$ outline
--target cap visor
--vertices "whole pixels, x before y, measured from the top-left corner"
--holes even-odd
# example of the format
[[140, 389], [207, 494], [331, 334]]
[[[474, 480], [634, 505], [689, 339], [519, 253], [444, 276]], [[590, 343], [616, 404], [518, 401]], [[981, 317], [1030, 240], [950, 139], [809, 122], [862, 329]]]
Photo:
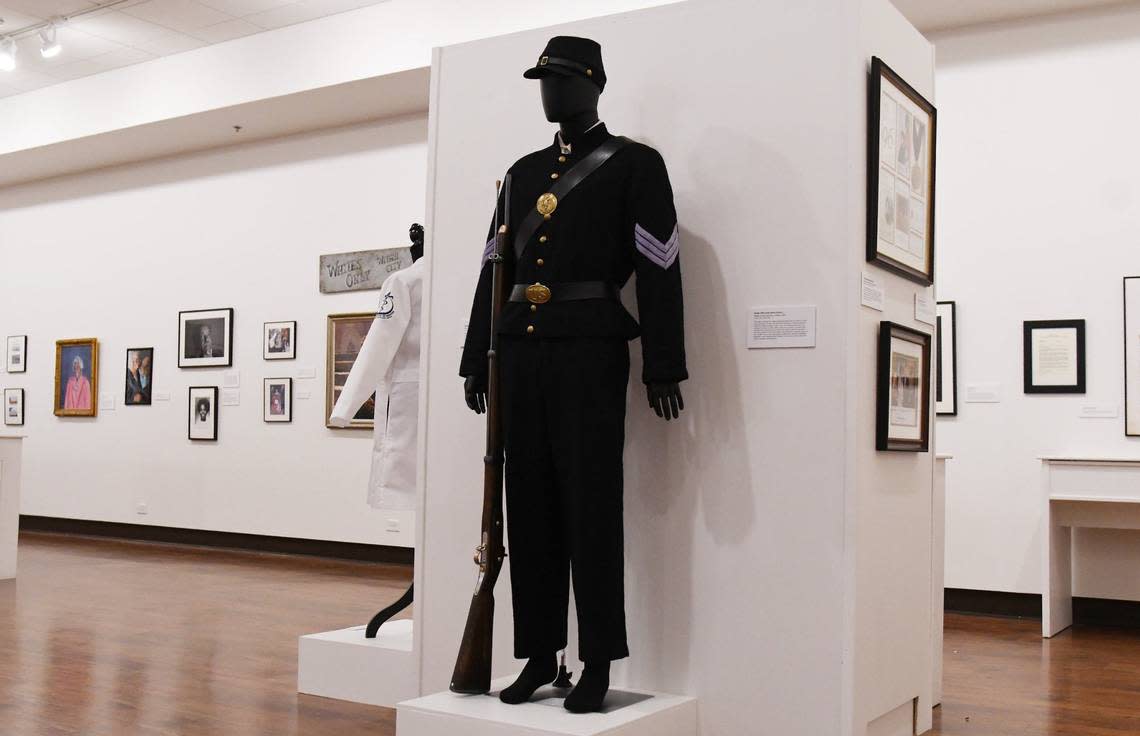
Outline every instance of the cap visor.
[[524, 72], [523, 77], [529, 79], [540, 79], [546, 76], [553, 74], [564, 76], [571, 76], [577, 73], [573, 71], [556, 65], [546, 65], [542, 66], [537, 66], [529, 69]]

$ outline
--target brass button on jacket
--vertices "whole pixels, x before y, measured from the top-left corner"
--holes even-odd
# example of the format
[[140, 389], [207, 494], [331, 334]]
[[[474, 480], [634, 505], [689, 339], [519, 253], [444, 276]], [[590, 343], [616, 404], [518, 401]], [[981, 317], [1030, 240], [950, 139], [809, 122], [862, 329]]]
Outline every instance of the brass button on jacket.
[[548, 240], [548, 236], [544, 235], [539, 237], [539, 243], [546, 243]]
[[526, 327], [526, 332], [529, 334], [533, 334], [535, 330], [534, 326], [532, 325], [528, 325], [527, 329]]

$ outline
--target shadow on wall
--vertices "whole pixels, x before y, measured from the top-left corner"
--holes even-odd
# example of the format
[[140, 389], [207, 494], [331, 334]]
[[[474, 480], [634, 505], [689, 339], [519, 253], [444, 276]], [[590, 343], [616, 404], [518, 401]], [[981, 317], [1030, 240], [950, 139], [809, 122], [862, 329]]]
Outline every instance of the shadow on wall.
[[1031, 20], [1013, 20], [955, 31], [935, 36], [937, 63], [941, 67], [1025, 56], [1086, 46], [1100, 46], [1114, 42], [1133, 43], [1140, 35], [1140, 10], [1133, 4], [1122, 4], [1111, 7], [1064, 13]]
[[[427, 115], [418, 113], [358, 124], [245, 143], [127, 164], [23, 184], [0, 190], [0, 211], [12, 210], [136, 189], [145, 189], [183, 181], [221, 176], [229, 173], [352, 155], [378, 149], [427, 144]], [[384, 127], [383, 136], [377, 136], [377, 127]]]

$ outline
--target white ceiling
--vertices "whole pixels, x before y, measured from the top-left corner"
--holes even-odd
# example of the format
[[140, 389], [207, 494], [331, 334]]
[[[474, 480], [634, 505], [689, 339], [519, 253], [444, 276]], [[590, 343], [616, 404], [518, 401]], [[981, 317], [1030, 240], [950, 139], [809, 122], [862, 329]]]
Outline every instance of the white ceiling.
[[1124, 0], [892, 0], [895, 6], [923, 33], [928, 34], [974, 25], [1112, 6], [1134, 5], [1138, 3]]
[[[380, 3], [386, 0], [130, 0], [110, 8], [93, 12], [71, 20], [58, 31], [63, 51], [55, 58], [43, 59], [39, 51], [40, 41], [38, 34], [18, 40], [17, 69], [12, 72], [0, 72], [0, 97], [6, 96], [264, 31]], [[53, 17], [66, 15], [108, 4], [109, 0], [0, 0], [0, 37]]]

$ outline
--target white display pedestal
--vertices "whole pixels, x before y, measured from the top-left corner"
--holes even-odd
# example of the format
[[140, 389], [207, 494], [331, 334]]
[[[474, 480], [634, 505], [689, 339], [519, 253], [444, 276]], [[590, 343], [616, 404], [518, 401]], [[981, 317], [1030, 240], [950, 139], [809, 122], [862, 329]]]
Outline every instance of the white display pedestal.
[[419, 692], [417, 661], [413, 654], [413, 623], [410, 619], [386, 622], [380, 629], [375, 639], [369, 640], [364, 637], [365, 626], [302, 636], [299, 640], [298, 655], [298, 692], [313, 695], [385, 707], [395, 707], [397, 703], [415, 697]]
[[942, 697], [944, 626], [945, 553], [946, 505], [946, 463], [954, 457], [946, 454], [938, 454], [936, 458], [933, 492], [932, 535], [932, 657], [933, 687], [931, 704], [934, 708], [942, 703]]
[[695, 736], [697, 732], [697, 702], [694, 698], [639, 691], [611, 689], [606, 699], [605, 712], [589, 714], [571, 714], [562, 707], [562, 695], [551, 687], [540, 690], [531, 702], [521, 705], [504, 705], [497, 697], [497, 691], [513, 682], [514, 676], [495, 681], [489, 696], [463, 696], [446, 691], [397, 704], [397, 736], [543, 736], [547, 735], [584, 736]]
[[19, 523], [22, 436], [0, 435], [0, 580], [15, 578], [17, 573], [17, 550]]

